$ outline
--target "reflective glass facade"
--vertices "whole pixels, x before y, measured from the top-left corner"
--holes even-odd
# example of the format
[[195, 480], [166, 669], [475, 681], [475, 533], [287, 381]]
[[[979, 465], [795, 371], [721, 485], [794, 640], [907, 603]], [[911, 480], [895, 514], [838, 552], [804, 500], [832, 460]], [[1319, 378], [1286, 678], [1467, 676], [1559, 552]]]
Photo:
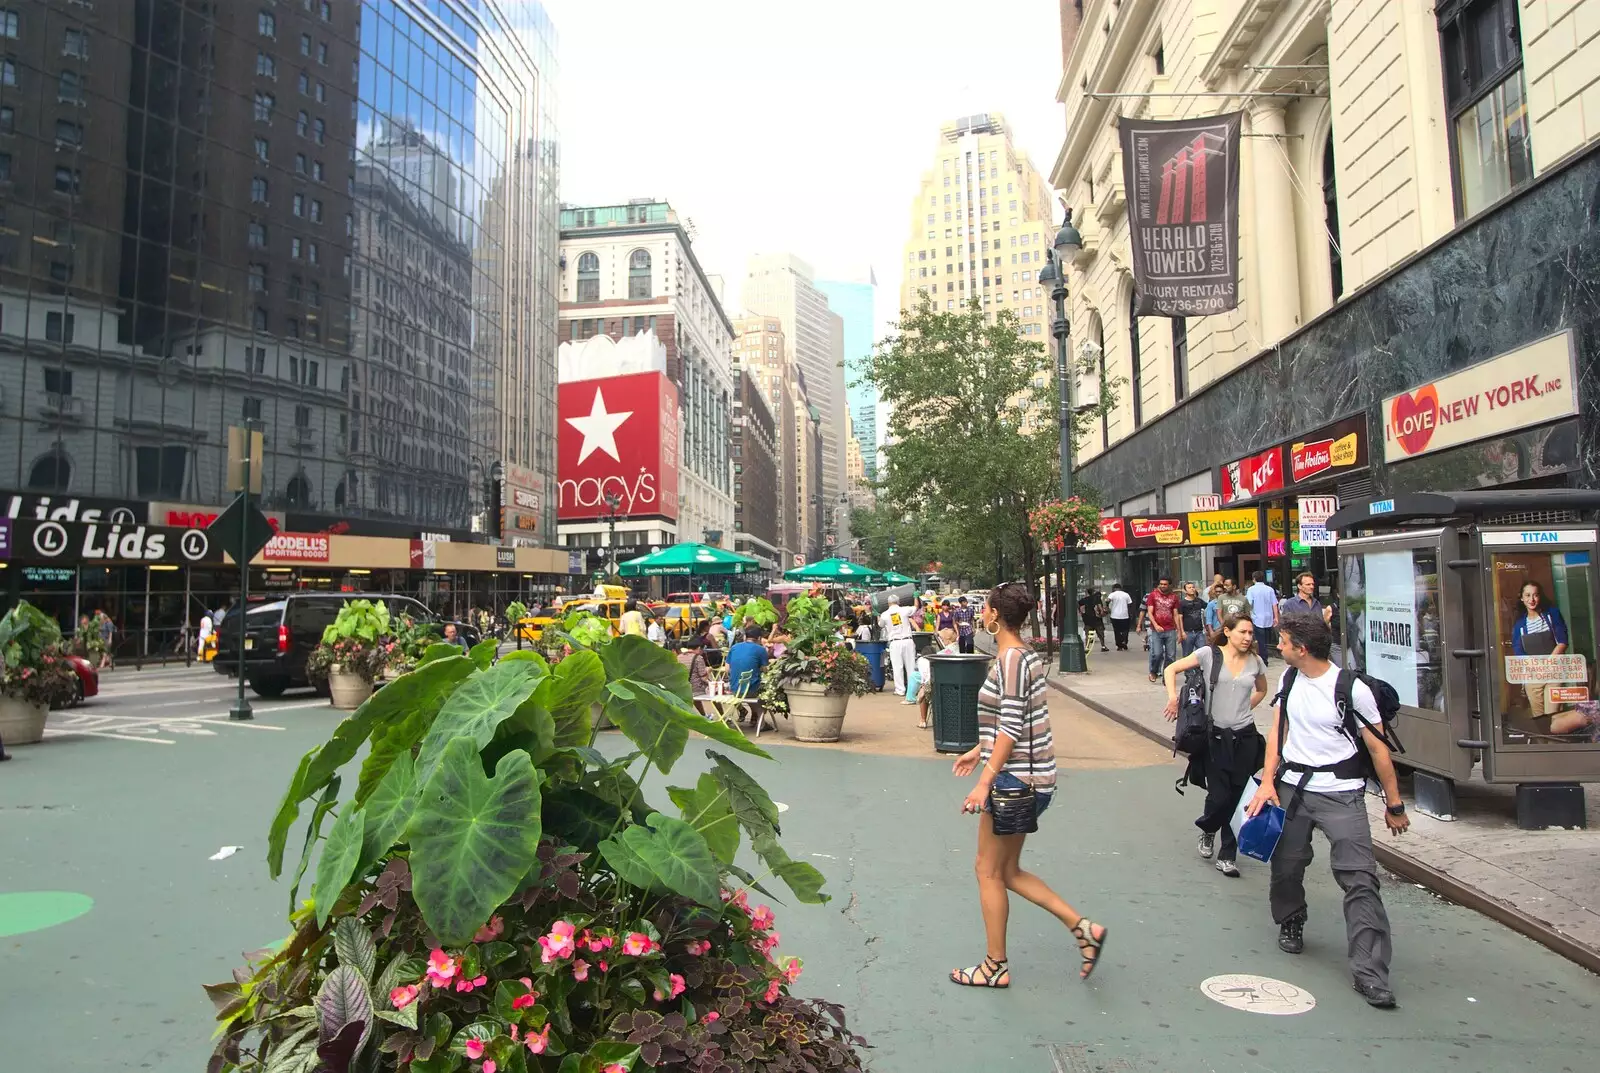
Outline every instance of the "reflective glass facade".
[[[493, 464], [553, 489], [558, 202], [554, 29], [533, 0], [0, 0], [7, 30], [0, 48], [0, 489], [201, 504], [224, 503], [228, 427], [256, 421], [266, 434], [263, 506], [309, 518], [383, 520], [419, 528], [467, 530], [486, 505]], [[521, 537], [554, 544], [554, 507], [544, 517]]]

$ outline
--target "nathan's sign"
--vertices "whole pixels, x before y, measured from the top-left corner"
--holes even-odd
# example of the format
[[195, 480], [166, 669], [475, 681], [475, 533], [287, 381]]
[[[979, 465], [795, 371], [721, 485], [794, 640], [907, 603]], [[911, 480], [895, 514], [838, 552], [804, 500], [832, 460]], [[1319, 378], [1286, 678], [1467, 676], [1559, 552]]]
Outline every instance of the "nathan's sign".
[[1239, 150], [1242, 112], [1224, 115], [1167, 121], [1121, 117], [1118, 123], [1138, 315], [1201, 316], [1232, 310], [1238, 303]]
[[1578, 414], [1578, 397], [1572, 332], [1569, 329], [1383, 401], [1385, 461], [1402, 461], [1492, 436], [1545, 424]]
[[101, 521], [85, 522], [17, 519], [11, 522], [11, 554], [14, 559], [64, 565], [111, 563], [180, 564], [219, 563], [222, 559], [221, 551], [202, 528], [185, 529]]
[[676, 387], [663, 373], [651, 371], [598, 379], [562, 382], [559, 386], [558, 482], [559, 488], [558, 518], [562, 521], [598, 520], [609, 517], [660, 517], [674, 522], [678, 516], [678, 395]]
[[1199, 545], [1254, 541], [1259, 540], [1259, 510], [1255, 508], [1205, 512], [1192, 512], [1187, 515], [1189, 543]]

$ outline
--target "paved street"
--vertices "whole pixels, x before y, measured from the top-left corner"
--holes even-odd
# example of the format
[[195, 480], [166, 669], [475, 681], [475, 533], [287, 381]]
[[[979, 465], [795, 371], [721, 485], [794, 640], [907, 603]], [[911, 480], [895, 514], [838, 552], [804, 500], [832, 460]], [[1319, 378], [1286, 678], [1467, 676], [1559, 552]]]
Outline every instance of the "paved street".
[[[1083, 986], [1069, 936], [1029, 905], [1012, 910], [1013, 988], [995, 993], [956, 989], [943, 974], [983, 954], [970, 862], [974, 827], [956, 811], [964, 789], [940, 759], [775, 745], [776, 765], [753, 765], [787, 809], [783, 836], [791, 851], [824, 869], [835, 900], [824, 908], [778, 907], [784, 950], [806, 958], [801, 989], [845, 1002], [873, 1044], [872, 1068], [885, 1071], [1040, 1070], [1342, 1070], [1350, 1067], [1587, 1070], [1600, 980], [1486, 919], [1397, 880], [1384, 887], [1396, 934], [1396, 1013], [1371, 1011], [1348, 986], [1336, 892], [1323, 857], [1313, 866], [1307, 954], [1297, 959], [1279, 953], [1266, 913], [1264, 868], [1247, 864], [1244, 879], [1228, 882], [1195, 857], [1190, 819], [1199, 799], [1174, 795], [1165, 752], [1129, 735], [1104, 766], [1072, 769], [1024, 860], [1113, 931], [1104, 969]], [[262, 859], [265, 824], [299, 753], [324, 737], [338, 716], [306, 695], [263, 704], [257, 724], [229, 726], [227, 680], [209, 670], [110, 674], [105, 697], [51, 721], [60, 730], [98, 719], [91, 734], [56, 733], [0, 769], [0, 892], [75, 891], [94, 901], [86, 914], [35, 931], [0, 898], [0, 945], [9, 983], [0, 1016], [9, 1069], [58, 1068], [69, 1048], [74, 1071], [198, 1070], [209, 1047], [209, 1007], [198, 984], [224, 979], [240, 953], [281, 937], [287, 885], [267, 883]], [[1315, 997], [1315, 1008], [1295, 1016], [1260, 1016], [1223, 1007], [1200, 992], [1206, 979], [1231, 972], [1271, 976]], [[903, 718], [880, 701], [853, 709], [851, 720]], [[1101, 720], [1051, 697], [1063, 726]], [[207, 859], [230, 844], [243, 849], [222, 861]]]

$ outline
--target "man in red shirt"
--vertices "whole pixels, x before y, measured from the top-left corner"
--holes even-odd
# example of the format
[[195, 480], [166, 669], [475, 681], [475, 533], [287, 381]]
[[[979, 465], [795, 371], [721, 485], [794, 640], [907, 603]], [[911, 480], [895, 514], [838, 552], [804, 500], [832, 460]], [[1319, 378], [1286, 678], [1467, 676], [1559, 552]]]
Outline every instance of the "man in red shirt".
[[1143, 629], [1145, 621], [1149, 621], [1149, 681], [1159, 682], [1167, 665], [1177, 660], [1182, 629], [1177, 612], [1179, 597], [1173, 589], [1169, 578], [1161, 577], [1155, 588], [1145, 598], [1136, 623], [1136, 631]]

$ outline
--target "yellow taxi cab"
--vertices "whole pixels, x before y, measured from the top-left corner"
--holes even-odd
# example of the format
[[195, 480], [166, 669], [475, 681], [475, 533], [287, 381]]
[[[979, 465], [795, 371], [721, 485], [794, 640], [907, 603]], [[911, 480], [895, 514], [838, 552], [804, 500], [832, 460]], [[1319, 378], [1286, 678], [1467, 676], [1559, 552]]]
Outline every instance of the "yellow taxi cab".
[[625, 586], [601, 585], [592, 593], [561, 598], [546, 614], [519, 619], [518, 630], [526, 641], [538, 640], [545, 628], [551, 625], [558, 625], [573, 611], [589, 609], [608, 621], [613, 636], [620, 635], [621, 618], [631, 598]]
[[695, 603], [687, 604], [668, 604], [660, 606], [656, 611], [669, 638], [681, 639], [693, 633], [700, 624], [710, 620], [711, 610], [707, 605]]

